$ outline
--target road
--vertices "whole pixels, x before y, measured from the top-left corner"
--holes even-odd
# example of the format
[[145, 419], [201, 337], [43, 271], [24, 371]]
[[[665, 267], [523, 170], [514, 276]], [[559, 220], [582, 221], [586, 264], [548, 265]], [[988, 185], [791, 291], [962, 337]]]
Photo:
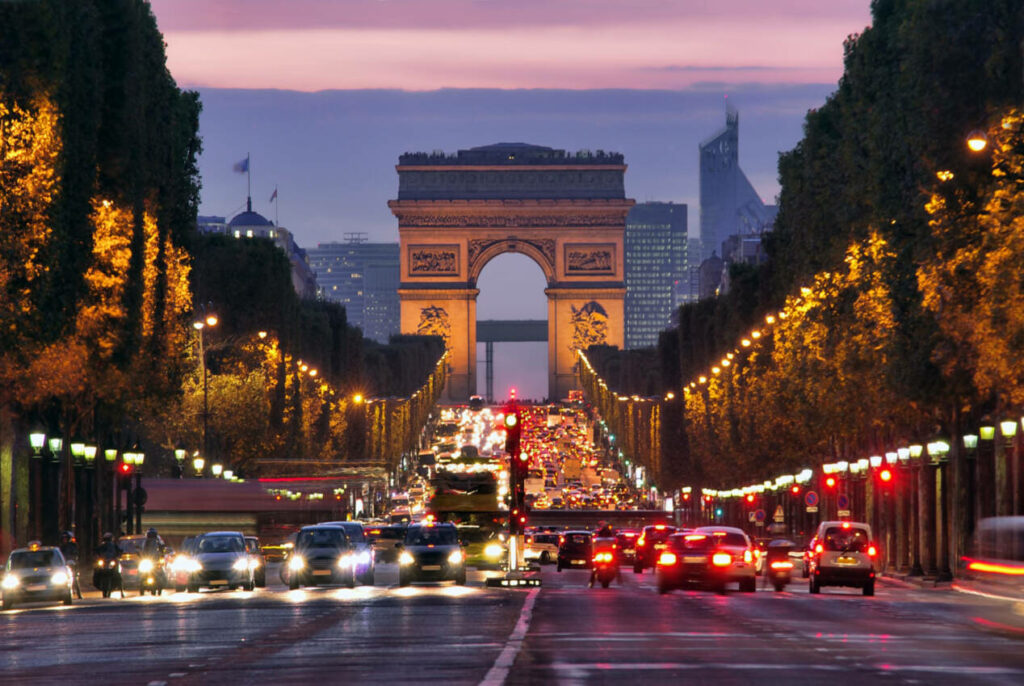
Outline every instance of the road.
[[972, 619], [980, 599], [945, 590], [923, 590], [886, 581], [873, 599], [852, 590], [827, 589], [819, 596], [808, 596], [805, 583], [795, 583], [785, 594], [762, 590], [752, 594], [688, 591], [658, 596], [650, 572], [638, 577], [624, 568], [621, 586], [588, 589], [586, 571], [542, 571], [544, 587], [533, 592], [483, 589], [481, 573], [471, 573], [469, 586], [398, 586], [395, 566], [381, 565], [375, 587], [289, 591], [277, 582], [252, 594], [225, 591], [105, 600], [92, 593], [71, 607], [31, 606], [0, 614], [0, 683], [196, 684], [350, 682], [493, 684], [663, 682], [669, 679], [708, 683], [766, 683], [1017, 684], [1024, 682], [1024, 639], [979, 629]]

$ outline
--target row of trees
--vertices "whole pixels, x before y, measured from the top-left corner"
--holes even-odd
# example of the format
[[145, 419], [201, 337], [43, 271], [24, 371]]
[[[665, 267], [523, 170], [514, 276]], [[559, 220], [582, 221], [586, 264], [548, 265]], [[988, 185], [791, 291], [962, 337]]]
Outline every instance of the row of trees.
[[[780, 210], [774, 231], [766, 237], [767, 265], [734, 267], [727, 295], [680, 308], [678, 329], [662, 337], [658, 350], [649, 352], [648, 367], [666, 381], [659, 393], [689, 389], [677, 413], [667, 408], [663, 423], [678, 415], [681, 440], [666, 445], [665, 460], [686, 467], [674, 473], [686, 484], [735, 487], [737, 474], [754, 481], [816, 462], [873, 454], [895, 442], [938, 432], [954, 437], [989, 413], [997, 417], [1020, 408], [1024, 399], [1024, 304], [1020, 284], [1023, 139], [1019, 104], [1024, 102], [1024, 8], [1011, 0], [965, 0], [953, 3], [918, 0], [875, 0], [872, 26], [845, 43], [845, 71], [837, 90], [821, 108], [808, 113], [802, 142], [780, 157]], [[649, 380], [641, 374], [628, 373], [619, 387], [611, 379], [637, 364], [598, 354], [594, 367], [618, 393], [649, 393]], [[989, 146], [979, 154], [968, 150], [964, 138], [976, 127], [987, 132]], [[748, 348], [739, 344], [754, 328], [765, 334]], [[775, 314], [775, 324], [767, 326], [764, 317]]]

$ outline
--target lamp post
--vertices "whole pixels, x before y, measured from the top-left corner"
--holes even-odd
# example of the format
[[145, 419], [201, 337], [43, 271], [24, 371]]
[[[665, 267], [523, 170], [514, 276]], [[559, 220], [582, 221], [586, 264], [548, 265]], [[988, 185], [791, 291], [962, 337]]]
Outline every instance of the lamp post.
[[142, 487], [142, 469], [145, 457], [144, 452], [135, 452], [134, 468], [135, 484], [135, 488], [132, 494], [133, 505], [135, 506], [135, 531], [138, 535], [142, 533], [142, 515], [146, 501], [146, 493]]
[[899, 446], [896, 451], [900, 478], [894, 490], [896, 494], [896, 514], [897, 526], [896, 557], [898, 561], [898, 570], [907, 571], [911, 570], [910, 547], [912, 539], [911, 528], [912, 518], [909, 505], [910, 483], [910, 452], [908, 446]]
[[[41, 484], [42, 480], [41, 473], [42, 467], [41, 452], [46, 443], [46, 434], [40, 430], [36, 430], [29, 434], [29, 439], [33, 452], [30, 462], [30, 488], [31, 497], [29, 510], [31, 518], [30, 523], [33, 538], [40, 539], [41, 525], [42, 501]], [[16, 526], [11, 531], [17, 531]]]
[[184, 477], [184, 462], [187, 452], [184, 446], [178, 443], [174, 451], [176, 474], [179, 479]]
[[202, 477], [205, 464], [205, 459], [197, 454], [193, 458], [192, 462], [195, 474], [194, 474], [196, 478]]
[[950, 563], [949, 544], [950, 540], [948, 482], [948, 455], [950, 448], [949, 443], [940, 438], [929, 443], [927, 447], [931, 462], [936, 468], [935, 480], [936, 498], [935, 502], [938, 509], [937, 536], [936, 545], [937, 563], [936, 568], [939, 580], [948, 580], [952, 578]]
[[920, 444], [911, 444], [909, 448], [909, 458], [914, 477], [910, 485], [911, 501], [911, 545], [912, 561], [910, 575], [915, 576], [923, 576], [924, 572], [921, 564], [923, 541], [922, 531], [921, 478], [921, 458], [924, 447]]
[[209, 454], [208, 437], [209, 410], [208, 405], [208, 373], [205, 355], [204, 333], [206, 329], [217, 326], [219, 319], [212, 309], [212, 304], [209, 303], [205, 306], [201, 306], [196, 318], [193, 323], [193, 327], [199, 332], [199, 353], [203, 386], [203, 405], [202, 448], [204, 456]]

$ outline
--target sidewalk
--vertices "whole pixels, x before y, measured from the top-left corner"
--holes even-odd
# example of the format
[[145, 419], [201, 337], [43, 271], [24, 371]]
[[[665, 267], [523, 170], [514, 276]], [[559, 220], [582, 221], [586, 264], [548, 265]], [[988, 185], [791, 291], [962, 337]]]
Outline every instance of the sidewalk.
[[923, 588], [931, 588], [948, 590], [952, 589], [954, 579], [946, 579], [942, 580], [933, 576], [913, 576], [905, 572], [891, 572], [879, 573], [878, 579], [888, 583], [892, 583], [908, 587]]

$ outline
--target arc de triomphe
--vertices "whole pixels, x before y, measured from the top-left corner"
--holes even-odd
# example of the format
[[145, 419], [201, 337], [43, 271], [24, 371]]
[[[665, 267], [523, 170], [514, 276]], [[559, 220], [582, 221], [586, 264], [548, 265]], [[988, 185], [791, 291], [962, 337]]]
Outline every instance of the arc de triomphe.
[[598, 342], [622, 347], [624, 338], [624, 309], [623, 242], [625, 218], [634, 201], [625, 197], [623, 156], [615, 153], [572, 153], [540, 146], [504, 143], [458, 151], [455, 155], [415, 153], [401, 155], [398, 166], [399, 194], [388, 204], [399, 223], [401, 283], [401, 332], [444, 335], [450, 354], [451, 373], [445, 395], [447, 400], [464, 400], [476, 392], [476, 281], [488, 261], [501, 254], [514, 251], [529, 256], [540, 266], [547, 282], [549, 397], [560, 400], [574, 387], [575, 350]]

